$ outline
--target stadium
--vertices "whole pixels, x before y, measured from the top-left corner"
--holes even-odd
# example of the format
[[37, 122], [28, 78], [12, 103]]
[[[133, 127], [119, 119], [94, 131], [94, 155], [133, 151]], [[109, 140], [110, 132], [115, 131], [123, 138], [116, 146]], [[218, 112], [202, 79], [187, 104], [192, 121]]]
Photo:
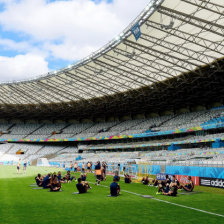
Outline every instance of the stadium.
[[[53, 72], [30, 79], [20, 81], [6, 82], [0, 84], [0, 209], [0, 223], [87, 223], [219, 223], [224, 222], [224, 88], [224, 0], [150, 0], [148, 4], [129, 26], [107, 44], [87, 57], [74, 64]], [[50, 192], [53, 188], [44, 189], [35, 178], [39, 172], [44, 178], [49, 172], [53, 176], [60, 171], [63, 175], [59, 192]], [[78, 177], [85, 174], [90, 188], [86, 194], [75, 194]], [[120, 195], [116, 197], [109, 197], [112, 182], [119, 183]], [[176, 181], [180, 184], [174, 198], [169, 195]], [[166, 192], [167, 177], [176, 179]], [[184, 189], [190, 179], [193, 185], [190, 191]], [[104, 169], [99, 176], [99, 161]], [[132, 183], [125, 182], [128, 175]], [[104, 172], [105, 178], [100, 179]], [[118, 180], [113, 176], [120, 176]], [[150, 182], [145, 183], [147, 177]]]

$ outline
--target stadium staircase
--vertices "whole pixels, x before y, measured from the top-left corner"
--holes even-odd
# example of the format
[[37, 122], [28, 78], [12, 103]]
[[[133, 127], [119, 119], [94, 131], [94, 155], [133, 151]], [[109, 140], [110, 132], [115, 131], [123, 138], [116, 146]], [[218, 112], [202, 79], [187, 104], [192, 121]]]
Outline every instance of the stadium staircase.
[[158, 128], [167, 122], [168, 122], [173, 119], [174, 119], [178, 116], [180, 115], [178, 114], [176, 115], [175, 115], [170, 118], [169, 118], [166, 120], [162, 122], [158, 125], [155, 127], [159, 127]]
[[[129, 130], [133, 130], [131, 129], [136, 126], [136, 124], [134, 125], [129, 127], [124, 130], [121, 131], [124, 132]], [[145, 122], [144, 120], [140, 122], [137, 124], [138, 125]]]
[[35, 154], [39, 154], [37, 153], [42, 150], [42, 149], [46, 147], [44, 146], [42, 146], [38, 151], [37, 150]]
[[59, 153], [70, 146], [66, 146], [64, 147], [57, 152], [57, 154], [61, 154]]
[[30, 135], [31, 135], [36, 131], [44, 126], [46, 124], [43, 124], [41, 125], [37, 128], [28, 134], [29, 135], [24, 136], [24, 139], [28, 137]]
[[10, 150], [14, 147], [13, 143], [12, 146], [4, 153], [7, 154], [8, 154]]
[[[62, 129], [61, 128], [59, 132], [61, 133], [59, 134], [63, 133], [63, 130], [68, 127], [72, 125], [70, 124], [65, 125]], [[57, 133], [53, 134], [52, 134], [46, 138], [54, 138], [54, 135], [57, 134]]]
[[11, 128], [15, 126], [16, 126], [16, 124], [12, 124], [7, 130], [8, 131], [10, 131]]
[[91, 126], [86, 128], [87, 129], [82, 130], [79, 132], [71, 136], [72, 137], [73, 137], [82, 133], [87, 130], [91, 128], [96, 124], [94, 122], [92, 126], [91, 124]]

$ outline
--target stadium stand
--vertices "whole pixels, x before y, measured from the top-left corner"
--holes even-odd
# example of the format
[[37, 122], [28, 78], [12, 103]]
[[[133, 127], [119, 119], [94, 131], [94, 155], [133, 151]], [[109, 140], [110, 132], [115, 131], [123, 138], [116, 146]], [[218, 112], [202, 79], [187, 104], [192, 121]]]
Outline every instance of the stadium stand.
[[[204, 156], [200, 160], [218, 162], [223, 158], [218, 148], [223, 147], [224, 109], [223, 105], [224, 61], [223, 26], [219, 21], [223, 21], [223, 6], [217, 1], [206, 1], [203, 5], [202, 1], [184, 0], [152, 0], [134, 21], [119, 35], [101, 49], [73, 65], [55, 72], [29, 80], [0, 84], [1, 99], [0, 112], [0, 161], [14, 160], [21, 158], [33, 161], [41, 157], [48, 157], [50, 161], [63, 160], [68, 161], [78, 155], [82, 155], [84, 161], [90, 158], [94, 160], [98, 159], [117, 162], [132, 159], [147, 159], [151, 161], [155, 159], [175, 162], [172, 158], [178, 159], [178, 162], [199, 162], [194, 156], [198, 156], [198, 152], [202, 153], [205, 148], [210, 150], [214, 155], [208, 158]], [[134, 35], [133, 28], [139, 26], [139, 39]], [[180, 156], [169, 154], [168, 150], [175, 150]], [[16, 154], [20, 149], [24, 154]]]
[[195, 127], [200, 126], [204, 126], [212, 124], [224, 123], [223, 116], [224, 108], [213, 110], [206, 110], [198, 112], [194, 112], [177, 115], [164, 116], [151, 118], [131, 120], [120, 122], [85, 123], [67, 124], [69, 123], [57, 124], [16, 124], [12, 123], [6, 124], [0, 124], [0, 128], [1, 132], [8, 131], [8, 134], [1, 135], [1, 138], [7, 139], [14, 138], [20, 139], [21, 138], [33, 139], [48, 138], [70, 138], [106, 136], [143, 133], [149, 131], [161, 131], [174, 130], [178, 129]]
[[[223, 155], [224, 148], [214, 149], [209, 145], [201, 145], [200, 148], [191, 148], [194, 142], [201, 142], [209, 140], [211, 142], [224, 137], [223, 129], [215, 129], [212, 133], [208, 132], [196, 132], [192, 134], [186, 133], [180, 136], [174, 134], [164, 137], [149, 138], [142, 140], [119, 142], [102, 142], [98, 141], [89, 143], [85, 142], [70, 146], [68, 145], [52, 145], [16, 143], [10, 143], [0, 144], [0, 161], [8, 159], [15, 161], [19, 158], [34, 161], [39, 158], [53, 156], [49, 161], [56, 162], [68, 162], [79, 155], [79, 150], [84, 150], [82, 155], [84, 163], [91, 158], [91, 161], [103, 160], [116, 163], [123, 162], [133, 159], [138, 159], [150, 161], [159, 164], [171, 162], [177, 164], [208, 164], [212, 165], [215, 164], [222, 165]], [[17, 136], [26, 136], [26, 138], [37, 137], [35, 138], [60, 137], [81, 137], [102, 136], [118, 134], [142, 133], [154, 129], [161, 131], [179, 128], [187, 128], [195, 125], [200, 126], [207, 126], [219, 123], [223, 123], [223, 108], [215, 109], [196, 112], [142, 119], [123, 121], [95, 123], [59, 124], [26, 124], [18, 123], [0, 124], [1, 129], [10, 131], [1, 137], [15, 138]], [[166, 150], [156, 147], [156, 145], [170, 145], [176, 142], [181, 142], [184, 148], [176, 151], [172, 153]], [[139, 150], [139, 152], [118, 152], [123, 149]], [[115, 153], [104, 152], [112, 149], [118, 151]], [[20, 149], [25, 153], [21, 155], [16, 155]], [[153, 145], [153, 148], [148, 147], [149, 144]], [[141, 152], [143, 147], [145, 151]], [[154, 152], [155, 149], [160, 151]]]

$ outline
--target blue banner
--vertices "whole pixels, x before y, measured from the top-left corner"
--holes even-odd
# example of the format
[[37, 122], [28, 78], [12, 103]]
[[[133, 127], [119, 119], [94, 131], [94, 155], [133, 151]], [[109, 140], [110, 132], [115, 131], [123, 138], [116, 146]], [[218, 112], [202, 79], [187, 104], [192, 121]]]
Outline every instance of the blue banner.
[[135, 24], [132, 28], [131, 31], [134, 36], [136, 40], [137, 41], [141, 36], [141, 32], [139, 23]]

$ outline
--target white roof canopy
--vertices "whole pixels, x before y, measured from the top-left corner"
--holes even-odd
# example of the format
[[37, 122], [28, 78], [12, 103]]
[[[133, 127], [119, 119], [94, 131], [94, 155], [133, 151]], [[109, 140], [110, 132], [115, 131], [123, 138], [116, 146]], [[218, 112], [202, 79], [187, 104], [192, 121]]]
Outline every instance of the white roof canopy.
[[[130, 26], [115, 39], [98, 51], [74, 65], [51, 74], [34, 79], [20, 82], [4, 83], [0, 84], [0, 104], [34, 104], [57, 103], [69, 102], [83, 100], [120, 93], [146, 86], [168, 79], [193, 70], [200, 66], [207, 65], [224, 56], [224, 9], [223, 0], [151, 0], [149, 4]], [[140, 40], [136, 41], [130, 30], [138, 22], [141, 28], [141, 35]]]

